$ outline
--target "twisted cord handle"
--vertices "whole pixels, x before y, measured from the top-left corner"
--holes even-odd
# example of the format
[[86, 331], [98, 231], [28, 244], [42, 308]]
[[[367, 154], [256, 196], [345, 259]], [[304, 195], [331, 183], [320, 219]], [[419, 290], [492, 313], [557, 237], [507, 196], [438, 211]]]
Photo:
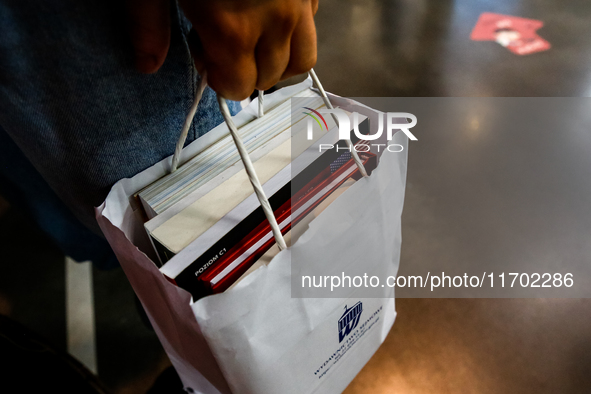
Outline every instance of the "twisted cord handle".
[[278, 246], [282, 250], [287, 248], [286, 244], [269, 202], [260, 183], [255, 170], [248, 153], [238, 133], [238, 131], [233, 121], [225, 99], [218, 94], [218, 103], [222, 114], [227, 124], [249, 178], [251, 184], [259, 201], [267, 219], [271, 226], [273, 234]]
[[[334, 109], [334, 108], [327, 95], [313, 68], [308, 72], [313, 81], [319, 90], [326, 106], [330, 109]], [[352, 157], [360, 172], [363, 177], [367, 177], [368, 175], [351, 141], [347, 138], [346, 142], [349, 149]], [[338, 127], [339, 121], [335, 114], [331, 114]]]
[[204, 72], [201, 76], [196, 95], [193, 103], [186, 118], [180, 135], [176, 145], [174, 154], [172, 159], [171, 168], [171, 173], [176, 171], [182, 150], [184, 146], [188, 133], [189, 129], [191, 125], [199, 103], [202, 97], [204, 91], [207, 85], [206, 73]]
[[258, 116], [259, 118], [263, 116], [264, 116], [264, 91], [262, 90], [258, 90]]
[[[237, 128], [234, 123], [225, 99], [218, 94], [217, 99], [220, 110], [228, 127], [243, 163], [251, 184], [267, 219], [270, 224], [275, 239], [280, 250], [287, 249], [286, 244], [272, 209], [261, 185], [249, 155], [241, 139]], [[187, 116], [173, 156], [171, 170], [173, 173], [177, 168], [179, 159], [190, 127], [200, 100], [207, 84], [205, 73], [201, 78], [196, 96], [193, 104]], [[313, 81], [319, 90], [325, 104], [330, 110], [334, 108], [327, 95], [314, 70], [312, 68], [309, 73]], [[352, 157], [362, 176], [367, 177], [367, 173], [350, 140], [346, 140], [348, 146], [351, 152]], [[258, 91], [258, 116], [261, 117], [264, 115], [263, 91]], [[334, 114], [331, 114], [337, 125], [339, 124], [338, 119]]]

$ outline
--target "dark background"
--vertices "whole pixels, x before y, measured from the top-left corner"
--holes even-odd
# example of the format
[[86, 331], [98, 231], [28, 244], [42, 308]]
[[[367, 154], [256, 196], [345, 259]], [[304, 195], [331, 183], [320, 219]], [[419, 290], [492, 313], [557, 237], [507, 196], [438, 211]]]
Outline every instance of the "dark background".
[[[316, 19], [319, 39], [317, 73], [328, 91], [348, 97], [379, 96], [500, 96], [588, 96], [591, 91], [591, 5], [588, 1], [512, 0], [395, 0], [321, 0]], [[591, 301], [580, 299], [402, 299], [397, 300], [398, 320], [383, 346], [349, 387], [345, 393], [586, 393], [591, 386]], [[0, 249], [2, 253], [0, 283], [0, 311], [42, 335], [61, 350], [66, 348], [64, 257], [42, 232], [21, 212], [0, 200]], [[100, 379], [116, 393], [143, 393], [169, 363], [156, 337], [141, 321], [136, 309], [133, 293], [121, 270], [104, 272], [94, 271], [98, 367]], [[487, 239], [465, 241], [458, 235], [470, 230], [453, 225], [444, 239], [425, 239], [423, 235], [437, 219], [437, 212], [425, 217], [426, 208], [437, 209], [454, 197], [448, 188], [428, 189], [441, 179], [433, 162], [435, 152], [418, 144], [410, 152], [407, 195], [403, 220], [402, 270], [422, 253], [428, 242], [436, 243], [438, 252], [450, 259], [459, 250], [468, 254]], [[469, 35], [481, 12], [495, 12], [542, 20], [546, 24], [538, 33], [553, 45], [550, 51], [518, 57], [494, 42], [470, 42]], [[568, 184], [568, 192], [577, 195], [582, 215], [571, 218], [578, 232], [589, 235], [589, 226], [581, 222], [588, 214], [591, 197], [575, 184]], [[582, 245], [563, 243], [551, 249], [555, 258], [590, 260]], [[462, 223], [482, 214], [484, 208], [465, 206], [455, 214], [444, 218]], [[549, 147], [524, 145], [522, 151], [513, 150], [511, 158], [526, 157]], [[545, 172], [530, 171], [523, 187], [546, 180]], [[567, 152], [556, 160], [575, 167], [585, 162]], [[526, 233], [519, 240], [525, 251], [537, 252]], [[471, 185], [458, 179], [456, 193], [472, 193]], [[467, 144], [453, 153], [469, 155], [475, 151]], [[474, 171], [487, 162], [475, 157], [471, 163]], [[535, 140], [537, 135], [519, 134], [519, 141]], [[499, 232], [508, 226], [488, 218]], [[580, 133], [581, 144], [589, 144], [590, 134]], [[489, 207], [489, 215], [504, 207], [501, 200], [498, 206]], [[516, 207], [517, 213], [526, 211], [527, 207]]]

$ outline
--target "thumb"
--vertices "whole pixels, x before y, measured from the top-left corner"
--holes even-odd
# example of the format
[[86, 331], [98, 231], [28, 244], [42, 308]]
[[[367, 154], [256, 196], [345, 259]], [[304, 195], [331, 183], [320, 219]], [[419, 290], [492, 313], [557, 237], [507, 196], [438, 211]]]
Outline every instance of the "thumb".
[[127, 7], [129, 32], [132, 45], [134, 49], [135, 65], [136, 69], [143, 73], [155, 73], [161, 67], [165, 60], [170, 44], [170, 0], [127, 0]]

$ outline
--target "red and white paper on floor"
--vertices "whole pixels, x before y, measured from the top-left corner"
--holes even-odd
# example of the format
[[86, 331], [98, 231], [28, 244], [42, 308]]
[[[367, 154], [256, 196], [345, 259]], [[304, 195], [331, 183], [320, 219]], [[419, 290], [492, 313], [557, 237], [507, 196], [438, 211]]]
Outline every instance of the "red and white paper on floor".
[[495, 41], [517, 55], [526, 55], [547, 50], [551, 48], [551, 44], [539, 36], [536, 31], [544, 25], [542, 21], [492, 13], [482, 13], [471, 34], [471, 39], [475, 41]]

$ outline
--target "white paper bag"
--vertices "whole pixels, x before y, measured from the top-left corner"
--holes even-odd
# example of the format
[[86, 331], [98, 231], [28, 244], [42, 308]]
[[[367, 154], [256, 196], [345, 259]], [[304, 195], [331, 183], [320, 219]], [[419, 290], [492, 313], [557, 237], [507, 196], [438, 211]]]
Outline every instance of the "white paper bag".
[[[165, 174], [169, 170], [170, 157], [130, 179], [124, 179], [115, 184], [105, 202], [95, 209], [97, 220], [146, 311], [161, 342], [187, 391], [201, 393], [250, 393], [254, 394], [337, 393], [342, 392], [383, 342], [395, 319], [393, 288], [383, 286], [381, 298], [360, 298], [360, 289], [352, 288], [346, 298], [321, 298], [305, 299], [291, 298], [291, 276], [290, 255], [295, 251], [314, 251], [318, 262], [346, 267], [346, 252], [338, 259], [331, 259], [329, 250], [345, 251], [352, 246], [347, 238], [334, 235], [334, 225], [337, 221], [340, 232], [373, 245], [367, 257], [371, 264], [382, 264], [389, 275], [395, 275], [398, 267], [400, 248], [400, 224], [406, 176], [407, 138], [400, 131], [393, 141], [406, 147], [402, 153], [381, 155], [379, 164], [370, 177], [359, 180], [310, 223], [310, 227], [292, 247], [279, 253], [268, 266], [261, 267], [233, 288], [224, 293], [209, 296], [192, 303], [190, 294], [167, 281], [153, 262], [156, 258], [144, 230], [140, 211], [133, 199], [133, 194]], [[187, 160], [228, 130], [224, 124], [186, 147], [182, 157]], [[271, 107], [284, 100], [298, 90], [309, 88], [312, 82], [307, 81], [265, 97], [265, 104]], [[330, 95], [333, 104], [374, 118], [374, 111], [356, 102]], [[233, 117], [238, 126], [257, 116], [253, 105]], [[356, 220], [354, 211], [363, 205], [364, 221]], [[377, 231], [381, 234], [377, 239], [363, 239]], [[350, 219], [343, 222], [343, 214]]]

